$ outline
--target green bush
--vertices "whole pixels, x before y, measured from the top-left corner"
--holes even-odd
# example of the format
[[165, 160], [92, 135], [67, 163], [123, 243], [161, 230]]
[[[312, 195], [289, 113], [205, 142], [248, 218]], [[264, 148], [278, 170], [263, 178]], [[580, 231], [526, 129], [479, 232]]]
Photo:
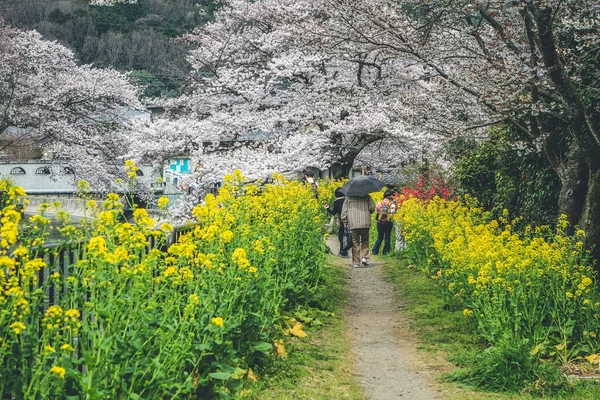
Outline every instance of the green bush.
[[497, 129], [491, 131], [488, 139], [482, 141], [466, 138], [458, 138], [449, 143], [446, 149], [447, 156], [454, 161], [453, 172], [459, 194], [469, 194], [479, 199], [485, 209], [491, 211], [494, 218], [501, 216], [504, 209], [508, 210], [510, 215], [523, 217], [522, 225], [554, 225], [558, 216], [558, 195], [560, 184], [558, 177], [549, 164], [542, 151], [529, 145], [518, 145], [512, 133], [506, 129]]
[[556, 365], [544, 361], [533, 355], [531, 345], [527, 339], [518, 339], [514, 337], [505, 336], [497, 345], [475, 354], [467, 361], [468, 365], [466, 369], [460, 370], [445, 377], [447, 381], [459, 382], [485, 390], [499, 392], [518, 392], [527, 387], [536, 387], [538, 392], [549, 392], [565, 386], [566, 379]]

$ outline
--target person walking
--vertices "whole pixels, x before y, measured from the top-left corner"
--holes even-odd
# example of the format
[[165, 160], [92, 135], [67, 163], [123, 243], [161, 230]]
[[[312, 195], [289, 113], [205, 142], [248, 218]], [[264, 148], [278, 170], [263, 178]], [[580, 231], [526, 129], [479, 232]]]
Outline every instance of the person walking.
[[369, 244], [369, 233], [371, 225], [371, 215], [375, 210], [375, 203], [369, 194], [362, 196], [347, 196], [343, 204], [341, 218], [344, 225], [348, 227], [352, 235], [352, 259], [353, 267], [357, 268], [361, 266], [368, 266]]
[[387, 190], [384, 194], [384, 198], [377, 203], [375, 208], [376, 214], [376, 224], [378, 235], [377, 239], [372, 250], [373, 256], [378, 254], [382, 243], [384, 243], [382, 254], [385, 255], [390, 251], [391, 245], [391, 233], [393, 226], [393, 215], [396, 213], [397, 207], [396, 203], [393, 198], [394, 194], [393, 190]]
[[340, 245], [340, 249], [337, 255], [338, 257], [348, 258], [348, 254], [347, 250], [343, 250], [344, 225], [341, 219], [341, 214], [343, 205], [345, 200], [345, 195], [339, 190], [342, 188], [337, 188], [335, 191], [336, 200], [334, 201], [333, 208], [329, 208], [329, 204], [325, 204], [324, 207], [331, 216], [332, 214], [332, 218], [337, 215], [339, 227], [338, 232], [338, 237]]

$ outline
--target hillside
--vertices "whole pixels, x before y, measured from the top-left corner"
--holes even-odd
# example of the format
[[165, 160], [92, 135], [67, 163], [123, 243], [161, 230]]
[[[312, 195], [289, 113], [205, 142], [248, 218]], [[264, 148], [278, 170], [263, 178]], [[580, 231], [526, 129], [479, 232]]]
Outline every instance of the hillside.
[[189, 75], [189, 67], [185, 59], [186, 55], [185, 44], [174, 39], [213, 18], [213, 12], [220, 3], [208, 0], [139, 0], [137, 4], [120, 4], [112, 7], [90, 6], [86, 0], [6, 0], [0, 3], [0, 13], [9, 24], [28, 29], [34, 29], [41, 33], [46, 39], [55, 40], [73, 50], [82, 64], [92, 64], [99, 67], [113, 67], [119, 70], [130, 72], [134, 82], [145, 86], [145, 95], [151, 97], [163, 95], [170, 96], [179, 94], [184, 88]]

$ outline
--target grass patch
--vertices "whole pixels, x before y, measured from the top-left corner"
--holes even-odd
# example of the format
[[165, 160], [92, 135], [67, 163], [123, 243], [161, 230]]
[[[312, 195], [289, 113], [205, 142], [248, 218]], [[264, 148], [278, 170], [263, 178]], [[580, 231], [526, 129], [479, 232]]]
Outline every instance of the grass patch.
[[307, 338], [290, 338], [285, 341], [288, 356], [285, 360], [276, 359], [257, 373], [260, 380], [244, 392], [244, 397], [258, 400], [273, 399], [281, 400], [304, 399], [326, 400], [335, 399], [361, 400], [365, 398], [353, 374], [354, 365], [346, 326], [343, 319], [343, 309], [346, 298], [346, 269], [342, 267], [344, 260], [329, 255], [324, 273], [324, 289], [316, 295], [321, 310], [309, 309], [299, 310], [294, 317], [300, 321], [307, 321], [305, 330], [308, 334]]
[[411, 328], [417, 332], [420, 338], [419, 349], [426, 351], [448, 353], [460, 357], [465, 351], [483, 349], [483, 343], [472, 333], [476, 327], [463, 316], [463, 309], [457, 304], [450, 306], [440, 292], [434, 281], [414, 267], [407, 264], [400, 254], [385, 257], [386, 263], [383, 268], [387, 279], [394, 285], [403, 304], [406, 304], [406, 309], [411, 315], [412, 319]]
[[[411, 328], [418, 336], [418, 347], [423, 353], [423, 357], [432, 357], [440, 360], [440, 365], [447, 364], [439, 378], [447, 381], [455, 378], [468, 377], [475, 385], [478, 381], [478, 374], [486, 373], [476, 368], [494, 368], [510, 363], [503, 349], [486, 350], [486, 346], [475, 333], [477, 327], [463, 315], [463, 307], [458, 303], [452, 304], [442, 294], [435, 281], [425, 275], [415, 267], [408, 264], [403, 258], [401, 253], [396, 253], [382, 258], [385, 262], [384, 269], [386, 277], [396, 288], [399, 298], [411, 320]], [[484, 392], [464, 383], [440, 383], [445, 398], [453, 400], [464, 399], [516, 399], [521, 400], [542, 398], [555, 400], [564, 399], [600, 399], [600, 383], [589, 380], [571, 380], [561, 389], [552, 388], [552, 392], [548, 394], [548, 386], [543, 377], [554, 373], [551, 369], [535, 372], [540, 379], [528, 385], [519, 393], [506, 393]], [[508, 367], [503, 378], [509, 383], [515, 371]], [[484, 382], [492, 389], [496, 388], [493, 382]], [[519, 354], [512, 354], [512, 358], [519, 358]]]

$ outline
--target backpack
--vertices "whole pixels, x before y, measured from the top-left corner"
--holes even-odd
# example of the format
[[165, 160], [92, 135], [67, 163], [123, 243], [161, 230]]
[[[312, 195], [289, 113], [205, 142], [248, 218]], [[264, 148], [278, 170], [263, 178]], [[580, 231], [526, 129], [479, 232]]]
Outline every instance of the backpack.
[[309, 180], [306, 181], [310, 184], [315, 199], [318, 199], [318, 185], [317, 181], [313, 178], [312, 177], [312, 182]]
[[311, 188], [313, 192], [314, 197], [317, 199], [318, 199], [318, 185], [315, 181], [314, 183], [311, 183]]
[[396, 205], [394, 201], [390, 201], [386, 203], [382, 203], [382, 205], [379, 209], [376, 216], [376, 221], [381, 223], [385, 223], [392, 222], [392, 214], [395, 214], [396, 210]]

